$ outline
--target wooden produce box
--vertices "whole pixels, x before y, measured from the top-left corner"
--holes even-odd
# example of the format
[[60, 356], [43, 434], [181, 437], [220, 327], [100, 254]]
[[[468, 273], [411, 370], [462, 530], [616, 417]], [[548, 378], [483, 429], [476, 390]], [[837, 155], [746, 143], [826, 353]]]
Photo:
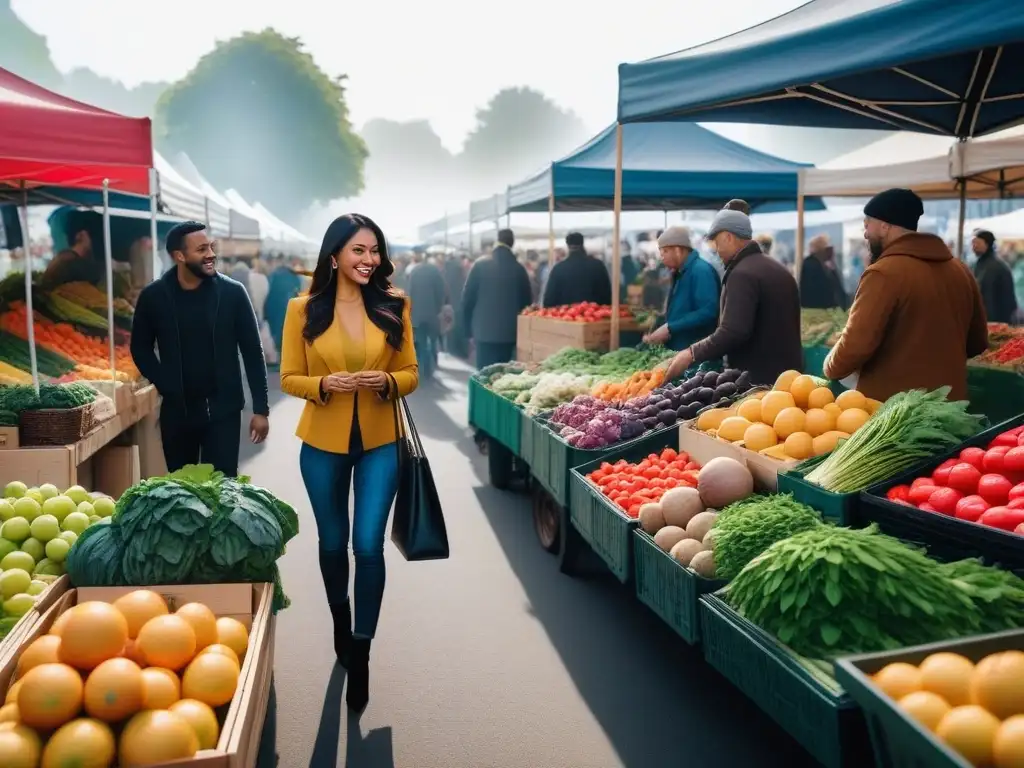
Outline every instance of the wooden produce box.
[[727, 456], [735, 459], [745, 465], [752, 474], [757, 489], [774, 492], [778, 489], [778, 473], [796, 466], [801, 462], [795, 461], [780, 461], [757, 453], [705, 433], [694, 428], [692, 421], [680, 426], [680, 449], [687, 452], [703, 465], [712, 458], [719, 456]]
[[[604, 320], [593, 322], [576, 322], [544, 317], [527, 315], [518, 317], [517, 332], [517, 359], [524, 362], [539, 362], [567, 347], [578, 349], [598, 351], [608, 351], [610, 347], [611, 331], [611, 320]], [[619, 326], [620, 333], [640, 330], [640, 326], [632, 319], [621, 318]]]
[[19, 431], [17, 426], [5, 426], [0, 428], [0, 450], [10, 450], [19, 448]]
[[[272, 612], [273, 585], [269, 583], [251, 584], [237, 584], [152, 586], [146, 587], [162, 595], [172, 610], [188, 602], [200, 602], [210, 608], [217, 617], [232, 617], [243, 623], [249, 631], [249, 645], [243, 660], [237, 689], [224, 715], [218, 745], [212, 750], [201, 750], [192, 760], [176, 761], [172, 765], [193, 768], [250, 768], [255, 765], [269, 701], [273, 669], [275, 618]], [[68, 590], [20, 636], [16, 647], [10, 647], [0, 658], [0, 692], [6, 692], [12, 682], [21, 653], [33, 641], [46, 633], [61, 614], [79, 602], [96, 601], [110, 602], [140, 587], [94, 587]]]
[[5, 655], [19, 648], [25, 635], [32, 630], [41, 615], [51, 608], [71, 587], [69, 576], [64, 575], [54, 581], [39, 595], [31, 610], [22, 616], [7, 635], [0, 642], [0, 661], [2, 661]]

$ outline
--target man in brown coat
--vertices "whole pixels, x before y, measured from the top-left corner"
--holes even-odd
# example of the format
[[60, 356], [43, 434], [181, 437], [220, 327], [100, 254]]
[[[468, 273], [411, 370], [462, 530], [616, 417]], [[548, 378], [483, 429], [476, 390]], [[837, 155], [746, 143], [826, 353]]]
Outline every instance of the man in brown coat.
[[722, 283], [720, 318], [718, 328], [710, 335], [680, 352], [673, 360], [667, 373], [667, 379], [676, 378], [693, 364], [725, 358], [729, 366], [748, 371], [753, 384], [772, 385], [784, 370], [802, 370], [802, 357], [799, 291], [795, 279], [783, 265], [764, 254], [752, 237], [751, 222], [747, 215], [735, 209], [722, 209], [715, 217], [705, 239], [713, 244], [726, 267]]
[[863, 274], [842, 336], [825, 361], [824, 374], [837, 381], [857, 374], [857, 389], [869, 397], [883, 402], [895, 393], [912, 389], [935, 389], [945, 385], [951, 386], [950, 399], [967, 399], [967, 359], [987, 350], [987, 325], [983, 302], [976, 281], [966, 265], [955, 259], [940, 237], [915, 231], [924, 207], [919, 197], [908, 189], [891, 189], [874, 196], [865, 207], [865, 236], [871, 251], [871, 263]]

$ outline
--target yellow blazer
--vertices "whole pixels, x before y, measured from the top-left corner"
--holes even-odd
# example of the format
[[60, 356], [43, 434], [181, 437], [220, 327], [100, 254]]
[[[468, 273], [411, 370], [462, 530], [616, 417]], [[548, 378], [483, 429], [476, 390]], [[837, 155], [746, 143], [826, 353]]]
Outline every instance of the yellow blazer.
[[[316, 448], [333, 453], [347, 453], [355, 399], [355, 393], [330, 393], [326, 401], [320, 398], [320, 383], [322, 378], [333, 373], [346, 372], [343, 331], [336, 317], [326, 332], [309, 344], [302, 336], [307, 296], [300, 296], [289, 301], [283, 330], [280, 369], [281, 386], [284, 393], [307, 400], [295, 433], [304, 442]], [[402, 350], [398, 352], [387, 343], [385, 335], [367, 316], [365, 320], [365, 370], [381, 370], [391, 373], [397, 384], [397, 391], [388, 392], [388, 400], [366, 390], [360, 391], [358, 399], [358, 418], [364, 450], [369, 450], [395, 441], [394, 416], [394, 401], [413, 392], [418, 387], [418, 367], [414, 346], [409, 303], [407, 298], [403, 314]]]

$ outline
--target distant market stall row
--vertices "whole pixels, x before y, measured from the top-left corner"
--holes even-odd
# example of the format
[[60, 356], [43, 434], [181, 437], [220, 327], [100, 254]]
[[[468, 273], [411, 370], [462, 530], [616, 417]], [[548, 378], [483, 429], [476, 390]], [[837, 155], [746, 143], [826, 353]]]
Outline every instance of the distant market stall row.
[[[519, 319], [519, 362], [490, 366], [470, 379], [469, 422], [487, 436], [490, 481], [498, 489], [529, 492], [539, 544], [557, 556], [562, 574], [577, 575], [599, 562], [679, 635], [681, 642], [701, 647], [705, 660], [760, 706], [827, 768], [898, 764], [967, 766], [1016, 764], [973, 759], [1005, 748], [1024, 709], [1024, 697], [1000, 693], [1002, 685], [1024, 691], [1024, 627], [1024, 475], [1023, 337], [1018, 329], [990, 324], [991, 349], [969, 363], [969, 403], [948, 402], [945, 390], [902, 392], [882, 404], [820, 377], [822, 361], [847, 320], [841, 311], [803, 311], [804, 369], [783, 372], [775, 382], [753, 381], [746, 371], [704, 364], [666, 382], [665, 366], [674, 353], [660, 348], [621, 348], [607, 353], [611, 310], [581, 312], [570, 318], [528, 309]], [[985, 670], [1005, 653], [1002, 684]], [[627, 315], [621, 327], [643, 326], [644, 318]], [[541, 355], [561, 338], [562, 349]]]

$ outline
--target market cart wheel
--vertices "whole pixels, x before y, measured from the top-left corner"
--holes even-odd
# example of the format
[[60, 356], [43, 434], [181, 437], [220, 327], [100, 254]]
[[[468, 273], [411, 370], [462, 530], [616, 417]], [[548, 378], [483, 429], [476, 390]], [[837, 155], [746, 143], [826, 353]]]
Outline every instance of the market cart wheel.
[[513, 463], [514, 457], [511, 451], [492, 438], [488, 438], [487, 454], [488, 458], [489, 479], [492, 486], [500, 490], [506, 490], [510, 485], [513, 474]]
[[559, 507], [559, 567], [561, 573], [571, 576], [580, 575], [582, 561], [587, 548], [586, 543], [570, 522], [568, 509]]
[[542, 548], [551, 553], [558, 553], [560, 541], [561, 515], [560, 508], [551, 496], [537, 483], [532, 490], [532, 513], [535, 531]]

